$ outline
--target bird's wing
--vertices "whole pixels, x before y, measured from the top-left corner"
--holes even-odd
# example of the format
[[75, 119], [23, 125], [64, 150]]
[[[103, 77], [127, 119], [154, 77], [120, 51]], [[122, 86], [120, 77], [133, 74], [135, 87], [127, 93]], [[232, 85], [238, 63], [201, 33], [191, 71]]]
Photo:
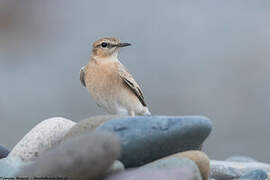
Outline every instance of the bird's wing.
[[85, 80], [85, 72], [84, 71], [85, 67], [83, 66], [80, 70], [80, 78], [81, 84], [85, 87], [86, 87]]
[[145, 102], [143, 94], [139, 86], [132, 76], [127, 70], [120, 62], [119, 65], [119, 73], [120, 77], [123, 81], [123, 82], [137, 97], [140, 101], [143, 106], [147, 106]]

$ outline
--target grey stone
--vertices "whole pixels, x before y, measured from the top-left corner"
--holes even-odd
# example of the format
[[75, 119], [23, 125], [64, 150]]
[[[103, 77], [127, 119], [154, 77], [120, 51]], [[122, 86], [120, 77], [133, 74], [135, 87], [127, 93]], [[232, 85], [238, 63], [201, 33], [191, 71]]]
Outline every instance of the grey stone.
[[187, 158], [195, 162], [199, 169], [203, 180], [207, 180], [209, 179], [210, 171], [210, 161], [208, 157], [204, 152], [196, 150], [190, 150], [192, 151], [187, 151], [179, 153], [174, 154], [167, 157], [172, 157]]
[[75, 125], [76, 123], [70, 120], [64, 118], [56, 117], [55, 118], [51, 118], [43, 121], [37, 125], [29, 132], [25, 135], [22, 139], [12, 150], [9, 155], [10, 156], [15, 156], [19, 157], [23, 160], [26, 161], [35, 159], [37, 157], [44, 152], [60, 142], [63, 137], [65, 136], [69, 129]]
[[104, 179], [106, 180], [180, 180], [194, 180], [194, 175], [190, 169], [186, 168], [177, 168], [173, 169], [142, 169], [130, 170], [114, 174], [109, 176]]
[[8, 158], [1, 159], [0, 162], [0, 177], [14, 177], [17, 172], [19, 171], [20, 167], [24, 165], [25, 163], [18, 157], [6, 157]]
[[245, 179], [260, 180], [266, 180], [268, 177], [267, 172], [263, 170], [259, 169], [255, 170], [254, 170], [245, 174], [240, 177], [240, 179]]
[[7, 157], [10, 151], [4, 146], [0, 144], [0, 159]]
[[239, 178], [246, 173], [257, 169], [261, 169], [267, 172], [269, 172], [270, 170], [270, 165], [268, 164], [263, 163], [259, 162], [237, 162], [221, 161], [211, 160], [210, 163], [211, 168], [210, 177], [214, 178], [218, 180], [233, 179]]
[[145, 165], [140, 168], [144, 168], [159, 169], [171, 169], [176, 168], [188, 168], [193, 171], [192, 172], [195, 178], [194, 180], [202, 180], [199, 168], [197, 166], [192, 160], [186, 158], [172, 157], [168, 157], [170, 158], [161, 159]]
[[227, 157], [226, 161], [235, 162], [256, 162], [258, 161], [250, 157], [244, 156], [232, 156], [228, 158]]
[[105, 132], [89, 132], [79, 136], [77, 136], [66, 141], [62, 143], [58, 146], [44, 153], [38, 158], [34, 162], [34, 163], [28, 166], [24, 166], [17, 174], [19, 176], [27, 176], [31, 177], [38, 176], [38, 177], [43, 176], [51, 178], [57, 176], [66, 177], [70, 180], [87, 180], [99, 178], [106, 173], [106, 172], [117, 158], [120, 153], [120, 145], [119, 141], [117, 137], [111, 133]]
[[98, 127], [97, 129], [112, 131], [120, 137], [122, 148], [120, 161], [124, 163], [125, 167], [133, 167], [140, 166], [153, 161], [172, 154], [184, 151], [200, 149], [200, 147], [211, 131], [212, 127], [211, 122], [207, 118], [198, 116], [188, 116], [184, 117], [170, 116], [139, 116], [135, 117], [129, 117], [111, 120]]
[[97, 127], [105, 122], [113, 119], [122, 117], [123, 116], [115, 115], [103, 115], [99, 116], [94, 116], [80, 121], [69, 130], [63, 139], [64, 140], [81, 134], [95, 129]]

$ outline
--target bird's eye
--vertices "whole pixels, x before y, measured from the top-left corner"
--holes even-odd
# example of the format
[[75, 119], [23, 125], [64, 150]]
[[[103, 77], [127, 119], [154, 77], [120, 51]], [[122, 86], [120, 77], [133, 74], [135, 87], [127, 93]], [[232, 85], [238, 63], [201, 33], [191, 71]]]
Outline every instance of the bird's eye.
[[104, 42], [103, 41], [101, 45], [104, 49], [105, 48], [108, 46], [108, 43]]

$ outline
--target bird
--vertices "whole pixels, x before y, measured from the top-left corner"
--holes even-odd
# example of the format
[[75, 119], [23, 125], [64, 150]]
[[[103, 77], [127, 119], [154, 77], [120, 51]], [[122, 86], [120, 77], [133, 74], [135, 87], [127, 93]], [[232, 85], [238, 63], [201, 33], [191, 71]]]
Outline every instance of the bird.
[[142, 91], [140, 87], [131, 74], [123, 64], [119, 61], [118, 56], [119, 50], [124, 47], [130, 46], [130, 43], [121, 43], [120, 39], [113, 37], [105, 37], [100, 39], [99, 39], [92, 44], [92, 53], [89, 62], [84, 66], [80, 70], [80, 80], [82, 85], [87, 88], [90, 94], [95, 101], [98, 106], [103, 108], [110, 114], [121, 115], [134, 116], [138, 115], [142, 116], [151, 114], [146, 104], [144, 96]]

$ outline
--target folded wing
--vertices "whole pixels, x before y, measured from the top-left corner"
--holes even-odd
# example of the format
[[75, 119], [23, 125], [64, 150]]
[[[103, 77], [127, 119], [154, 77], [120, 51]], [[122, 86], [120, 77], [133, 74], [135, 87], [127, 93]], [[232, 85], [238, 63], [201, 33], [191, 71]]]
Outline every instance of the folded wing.
[[83, 66], [80, 70], [80, 81], [83, 86], [86, 87], [85, 80], [85, 75], [84, 68], [86, 67]]
[[123, 81], [123, 82], [136, 96], [139, 100], [143, 106], [147, 106], [145, 102], [143, 94], [139, 86], [132, 76], [127, 70], [120, 62], [119, 65], [119, 71], [120, 77]]

